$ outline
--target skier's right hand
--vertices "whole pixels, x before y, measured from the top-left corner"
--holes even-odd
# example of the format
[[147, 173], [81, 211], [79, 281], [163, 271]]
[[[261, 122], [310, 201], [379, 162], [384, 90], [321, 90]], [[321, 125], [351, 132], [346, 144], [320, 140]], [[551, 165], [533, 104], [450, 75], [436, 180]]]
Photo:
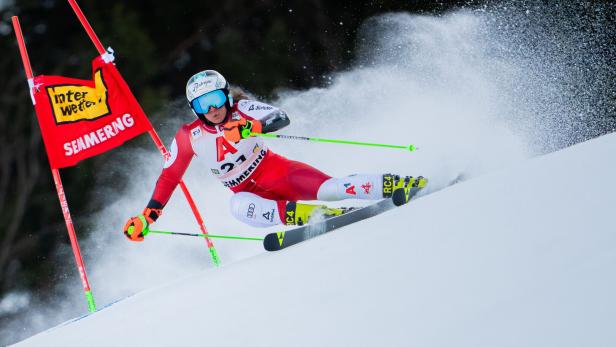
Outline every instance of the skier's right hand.
[[162, 214], [162, 210], [158, 209], [146, 208], [143, 213], [137, 216], [130, 218], [125, 225], [123, 230], [124, 234], [129, 240], [138, 242], [143, 241], [145, 236], [149, 233], [149, 225], [151, 224]]

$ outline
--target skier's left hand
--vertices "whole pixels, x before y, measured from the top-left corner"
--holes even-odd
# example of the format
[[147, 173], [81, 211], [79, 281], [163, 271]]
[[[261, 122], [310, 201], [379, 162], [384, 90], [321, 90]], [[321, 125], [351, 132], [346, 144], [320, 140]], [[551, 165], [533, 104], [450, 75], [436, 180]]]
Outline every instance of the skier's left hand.
[[129, 240], [138, 242], [143, 241], [145, 236], [149, 233], [149, 226], [154, 223], [157, 218], [162, 214], [162, 209], [145, 208], [142, 214], [130, 218], [125, 225], [123, 229], [123, 233]]
[[243, 138], [249, 137], [251, 132], [254, 133], [262, 133], [262, 125], [260, 121], [256, 120], [248, 120], [241, 116], [239, 120], [232, 120], [228, 122], [223, 125], [224, 135], [226, 139], [235, 143], [239, 142]]
[[143, 241], [145, 236], [149, 233], [149, 223], [143, 215], [137, 215], [139, 216], [132, 217], [128, 220], [123, 229], [123, 233], [129, 240], [134, 241], [139, 241], [137, 242]]

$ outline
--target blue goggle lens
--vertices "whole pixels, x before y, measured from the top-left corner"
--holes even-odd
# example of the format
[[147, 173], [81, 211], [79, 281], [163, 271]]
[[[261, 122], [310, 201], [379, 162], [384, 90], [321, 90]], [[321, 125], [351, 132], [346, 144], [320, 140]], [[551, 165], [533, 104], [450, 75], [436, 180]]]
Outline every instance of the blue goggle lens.
[[191, 102], [192, 107], [196, 113], [204, 114], [208, 113], [210, 107], [218, 108], [222, 107], [225, 103], [227, 99], [225, 94], [223, 90], [216, 90], [198, 97]]

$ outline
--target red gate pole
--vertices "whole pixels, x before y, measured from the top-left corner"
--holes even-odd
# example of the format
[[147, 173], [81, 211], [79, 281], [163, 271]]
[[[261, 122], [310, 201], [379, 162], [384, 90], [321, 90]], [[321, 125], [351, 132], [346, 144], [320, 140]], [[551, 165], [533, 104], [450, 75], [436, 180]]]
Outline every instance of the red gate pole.
[[[51, 169], [57, 193], [62, 210], [68, 232], [71, 245], [79, 273], [82, 284], [88, 304], [89, 312], [96, 312], [96, 307], [91, 289], [88, 281], [84, 263], [81, 254], [74, 227], [71, 217], [67, 201], [58, 169], [52, 167]], [[34, 84], [33, 81], [33, 75], [21, 28], [17, 16], [13, 16], [12, 21], [26, 75], [33, 104], [35, 104], [33, 93]]]
[[[221, 264], [215, 248], [211, 239], [207, 237], [208, 233], [200, 213], [190, 193], [183, 180], [180, 180], [179, 184], [198, 223], [201, 231], [205, 238], [206, 243], [210, 253], [212, 260], [217, 267]], [[104, 55], [106, 51], [104, 47], [75, 0], [68, 0], [69, 3], [97, 50], [99, 54]], [[165, 159], [167, 159], [171, 156], [153, 127], [150, 122], [150, 129], [148, 132], [154, 142]], [[139, 103], [138, 105], [142, 112], [143, 112]], [[127, 90], [131, 91], [128, 87]]]

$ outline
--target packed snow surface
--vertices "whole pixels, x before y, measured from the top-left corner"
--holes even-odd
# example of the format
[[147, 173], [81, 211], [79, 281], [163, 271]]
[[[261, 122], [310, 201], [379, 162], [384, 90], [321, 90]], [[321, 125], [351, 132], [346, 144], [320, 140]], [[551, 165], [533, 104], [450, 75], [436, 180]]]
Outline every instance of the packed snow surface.
[[616, 169], [613, 152], [616, 147], [616, 134], [611, 134], [554, 153], [539, 157], [436, 191], [427, 189], [424, 195], [408, 205], [278, 252], [261, 254], [217, 268], [211, 268], [165, 285], [143, 291], [80, 319], [72, 321], [23, 341], [16, 346], [410, 346], [616, 346], [616, 276], [616, 233], [614, 214], [616, 206]]

